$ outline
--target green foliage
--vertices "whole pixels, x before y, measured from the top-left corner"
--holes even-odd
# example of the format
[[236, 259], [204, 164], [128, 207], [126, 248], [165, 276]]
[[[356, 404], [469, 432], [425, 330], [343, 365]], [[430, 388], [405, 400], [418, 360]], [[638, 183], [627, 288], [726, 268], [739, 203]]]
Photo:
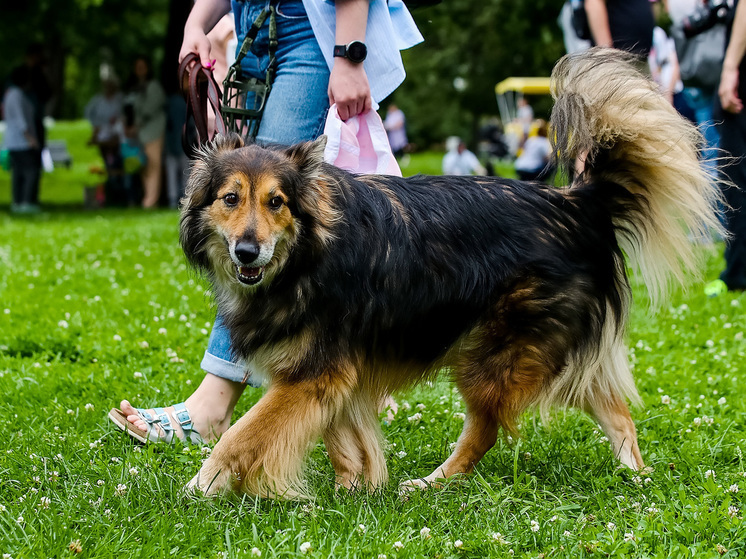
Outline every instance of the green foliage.
[[[562, 5], [562, 0], [538, 0], [531, 2], [516, 2], [508, 0], [465, 0], [458, 2], [444, 2], [434, 7], [412, 11], [426, 41], [403, 54], [408, 78], [395, 94], [395, 99], [407, 116], [408, 132], [413, 142], [425, 146], [440, 142], [452, 134], [471, 139], [482, 116], [498, 114], [494, 88], [499, 81], [511, 76], [548, 76], [554, 64], [564, 53], [561, 32], [556, 20]], [[459, 92], [453, 84], [458, 77], [463, 80], [465, 88]], [[549, 109], [545, 104], [539, 114]]]

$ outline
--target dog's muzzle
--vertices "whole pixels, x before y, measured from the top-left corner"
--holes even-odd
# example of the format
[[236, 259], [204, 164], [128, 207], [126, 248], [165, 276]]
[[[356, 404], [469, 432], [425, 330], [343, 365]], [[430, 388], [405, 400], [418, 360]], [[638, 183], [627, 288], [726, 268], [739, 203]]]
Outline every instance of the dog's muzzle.
[[250, 241], [239, 241], [235, 246], [234, 253], [236, 258], [239, 262], [236, 266], [236, 276], [239, 281], [246, 285], [256, 285], [263, 279], [264, 271], [264, 266], [252, 266], [260, 256], [261, 248], [257, 243]]

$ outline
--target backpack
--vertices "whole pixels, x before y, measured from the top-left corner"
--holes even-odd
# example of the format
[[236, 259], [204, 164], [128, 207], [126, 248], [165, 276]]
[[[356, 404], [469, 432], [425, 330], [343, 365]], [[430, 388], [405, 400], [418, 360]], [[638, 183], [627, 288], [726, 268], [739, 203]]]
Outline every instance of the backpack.
[[690, 38], [685, 37], [682, 26], [675, 26], [670, 30], [675, 43], [677, 55], [679, 62], [681, 79], [685, 86], [703, 88], [712, 91], [717, 89], [724, 57], [726, 42], [726, 24], [719, 24]]

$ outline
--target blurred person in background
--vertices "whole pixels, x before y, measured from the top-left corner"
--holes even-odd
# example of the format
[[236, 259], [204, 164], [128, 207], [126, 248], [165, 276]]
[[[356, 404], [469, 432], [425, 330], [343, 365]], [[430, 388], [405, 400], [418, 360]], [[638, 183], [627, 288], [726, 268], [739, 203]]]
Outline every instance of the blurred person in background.
[[[584, 5], [589, 27], [594, 45], [615, 48], [629, 52], [642, 58], [647, 58], [652, 45], [655, 22], [650, 0], [584, 0]], [[646, 59], [640, 67], [647, 71]]]
[[535, 122], [537, 127], [535, 135], [531, 135], [525, 142], [520, 155], [516, 160], [514, 166], [520, 180], [541, 180], [551, 174], [551, 170], [549, 164], [552, 153], [552, 147], [548, 137], [548, 123], [542, 119]]
[[32, 90], [31, 71], [25, 65], [17, 67], [11, 72], [9, 85], [3, 97], [3, 110], [6, 127], [3, 142], [4, 148], [8, 150], [11, 169], [12, 198], [11, 211], [15, 213], [35, 213], [39, 211], [38, 196], [42, 162], [39, 139], [34, 117], [34, 106], [30, 97]]
[[404, 151], [408, 144], [408, 140], [406, 132], [406, 121], [404, 113], [396, 104], [392, 103], [387, 109], [386, 117], [383, 124], [388, 136], [389, 143], [394, 156], [398, 159], [404, 155]]
[[746, 157], [746, 112], [743, 107], [746, 93], [746, 1], [741, 0], [736, 6], [723, 63], [718, 94], [721, 109], [715, 117], [722, 120], [720, 127], [720, 148], [734, 159], [725, 160], [719, 159], [720, 172], [735, 185], [724, 189], [725, 198], [729, 207], [726, 213], [726, 228], [732, 237], [726, 241], [725, 258], [725, 267], [719, 278], [706, 286], [705, 291], [710, 297], [726, 291], [743, 291], [746, 287]]
[[92, 134], [89, 144], [98, 146], [107, 174], [107, 193], [122, 190], [122, 161], [120, 147], [120, 140], [123, 130], [123, 98], [115, 78], [107, 78], [102, 81], [102, 92], [94, 96], [87, 104], [84, 111], [85, 118], [92, 124]]
[[486, 175], [486, 169], [482, 166], [477, 157], [474, 153], [467, 149], [466, 144], [459, 137], [454, 136], [447, 138], [446, 145], [447, 152], [442, 160], [442, 170], [444, 175], [469, 175], [473, 174], [482, 175]]
[[152, 68], [149, 60], [143, 56], [139, 56], [134, 61], [131, 74], [126, 87], [127, 96], [126, 103], [131, 104], [134, 111], [134, 125], [137, 131], [137, 137], [144, 150], [147, 161], [141, 174], [143, 190], [142, 206], [147, 209], [156, 207], [160, 198], [162, 183], [162, 174], [163, 154], [166, 126], [166, 96], [163, 88], [159, 82], [153, 78]]

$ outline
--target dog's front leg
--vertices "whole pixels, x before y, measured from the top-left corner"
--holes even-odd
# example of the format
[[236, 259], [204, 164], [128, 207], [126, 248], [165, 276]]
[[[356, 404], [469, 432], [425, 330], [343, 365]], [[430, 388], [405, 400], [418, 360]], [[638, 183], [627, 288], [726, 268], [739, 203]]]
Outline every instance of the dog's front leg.
[[349, 382], [340, 381], [337, 375], [325, 375], [318, 378], [295, 382], [279, 381], [272, 384], [265, 396], [224, 434], [199, 472], [188, 484], [188, 488], [197, 488], [208, 496], [236, 491], [266, 497], [296, 498], [307, 495], [303, 480], [303, 464], [308, 449], [321, 435], [350, 392]]

